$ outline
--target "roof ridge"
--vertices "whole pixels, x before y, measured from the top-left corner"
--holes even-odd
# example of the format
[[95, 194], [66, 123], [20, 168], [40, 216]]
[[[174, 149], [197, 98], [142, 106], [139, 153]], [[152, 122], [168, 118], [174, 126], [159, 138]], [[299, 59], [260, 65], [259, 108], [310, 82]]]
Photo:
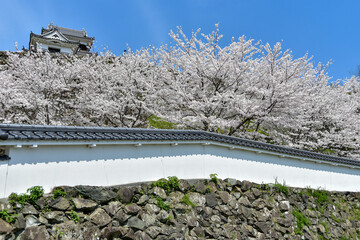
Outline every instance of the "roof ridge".
[[69, 28], [61, 27], [56, 25], [52, 26], [55, 28], [67, 30], [79, 32], [83, 32], [83, 30], [78, 30]]
[[[31, 35], [39, 38], [50, 40], [54, 40], [59, 41], [64, 43], [77, 44], [80, 42], [78, 41], [76, 41], [67, 39], [67, 37], [63, 36], [68, 40], [64, 41], [60, 39], [55, 39], [47, 38], [42, 35], [37, 34], [33, 33], [29, 34]], [[60, 34], [65, 35], [67, 35], [62, 33], [59, 32]], [[45, 34], [51, 33], [49, 32]]]
[[202, 132], [206, 133], [205, 131], [199, 130], [194, 130], [172, 129], [160, 129], [138, 128], [127, 128], [105, 127], [82, 126], [51, 125], [38, 125], [16, 124], [6, 124], [0, 123], [0, 132], [2, 129], [11, 130], [18, 130], [22, 131], [35, 130], [61, 131], [77, 131], [81, 132], [88, 131], [94, 131], [99, 132], [97, 131], [108, 132], [117, 132], [121, 131], [128, 132], [157, 132], [161, 133], [172, 132], [176, 132], [193, 133], [198, 132], [198, 133]]

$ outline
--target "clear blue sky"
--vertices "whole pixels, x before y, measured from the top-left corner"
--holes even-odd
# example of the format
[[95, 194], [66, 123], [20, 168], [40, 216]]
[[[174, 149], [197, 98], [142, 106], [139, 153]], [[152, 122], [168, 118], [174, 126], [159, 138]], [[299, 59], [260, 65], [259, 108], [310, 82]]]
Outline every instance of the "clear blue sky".
[[282, 41], [283, 47], [291, 49], [295, 57], [303, 56], [307, 52], [314, 57], [314, 61], [325, 63], [332, 59], [333, 63], [328, 71], [330, 76], [343, 79], [350, 76], [350, 72], [355, 72], [360, 62], [360, 1], [356, 0], [339, 1], [331, 0], [197, 0], [131, 0], [95, 1], [59, 0], [55, 1], [47, 0], [0, 0], [0, 50], [14, 50], [14, 43], [18, 42], [19, 47], [28, 47], [30, 31], [40, 34], [41, 27], [45, 27], [52, 21], [56, 25], [80, 30], [84, 27], [90, 36], [95, 36], [96, 51], [100, 51], [105, 47], [118, 55], [125, 49], [127, 44], [134, 50], [153, 45], [157, 47], [163, 43], [169, 43], [171, 40], [168, 34], [171, 29], [175, 30], [177, 26], [181, 26], [186, 33], [190, 34], [192, 30], [201, 28], [203, 33], [210, 33], [214, 28], [214, 23], [219, 23], [221, 32], [224, 36], [222, 45], [228, 44], [232, 37], [244, 36], [272, 44], [278, 41]]

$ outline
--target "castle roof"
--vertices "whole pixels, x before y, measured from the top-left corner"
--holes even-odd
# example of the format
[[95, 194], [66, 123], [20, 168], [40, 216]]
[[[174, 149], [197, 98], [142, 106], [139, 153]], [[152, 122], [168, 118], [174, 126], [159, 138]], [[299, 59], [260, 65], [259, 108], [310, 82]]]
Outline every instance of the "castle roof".
[[[95, 37], [88, 37], [85, 29], [81, 30], [76, 30], [57, 26], [52, 23], [46, 27], [48, 28], [42, 28], [41, 34], [35, 34], [31, 32], [30, 37], [29, 45], [29, 49], [33, 51], [37, 51], [40, 49], [47, 51], [47, 50], [56, 52], [59, 51], [67, 53], [73, 52], [71, 53], [81, 55], [89, 54], [91, 48], [94, 42]], [[53, 50], [57, 48], [59, 50]]]
[[83, 30], [77, 30], [61, 27], [52, 25], [52, 27], [44, 28], [42, 28], [41, 33], [43, 35], [55, 30], [56, 30], [61, 33], [65, 36], [69, 38], [82, 38], [90, 40], [94, 40], [94, 37], [88, 37], [86, 32], [83, 28]]

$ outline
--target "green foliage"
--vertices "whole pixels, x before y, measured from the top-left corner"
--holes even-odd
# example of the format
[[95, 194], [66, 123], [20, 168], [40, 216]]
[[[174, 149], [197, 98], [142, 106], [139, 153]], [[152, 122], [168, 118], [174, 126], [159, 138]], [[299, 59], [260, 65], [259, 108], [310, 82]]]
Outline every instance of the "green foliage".
[[42, 208], [41, 212], [43, 213], [48, 212], [52, 211], [51, 210], [48, 205], [48, 203], [46, 203], [46, 205]]
[[171, 176], [173, 177], [168, 177], [168, 183], [171, 189], [174, 190], [179, 190], [180, 186], [179, 183], [179, 179], [175, 176]]
[[270, 135], [266, 130], [265, 128], [260, 128], [259, 130], [258, 128], [258, 133], [259, 133], [266, 136], [270, 136]]
[[79, 217], [77, 213], [74, 211], [72, 209], [70, 215], [71, 219], [75, 222], [73, 223], [78, 223], [79, 221]]
[[313, 148], [313, 151], [319, 152], [324, 154], [328, 154], [330, 155], [336, 153], [336, 151], [330, 148], [327, 148], [321, 147], [319, 148]]
[[270, 186], [268, 184], [262, 183], [261, 183], [259, 187], [259, 189], [265, 191], [269, 191], [270, 190]]
[[173, 215], [169, 215], [166, 219], [166, 224], [170, 225], [169, 224], [173, 221]]
[[338, 201], [341, 203], [345, 204], [346, 202], [346, 200], [344, 196], [340, 197], [342, 198], [338, 198]]
[[343, 235], [343, 236], [340, 237], [339, 240], [349, 240], [351, 239], [347, 237]]
[[175, 125], [176, 124], [172, 123], [162, 120], [158, 117], [154, 115], [153, 115], [149, 117], [148, 120], [149, 125], [155, 128], [160, 129], [174, 129]]
[[328, 222], [322, 221], [319, 223], [324, 226], [326, 234], [330, 233], [329, 232], [329, 227], [327, 223]]
[[215, 131], [215, 132], [226, 135], [229, 131], [228, 129], [225, 130], [218, 127], [217, 127]]
[[27, 200], [28, 202], [28, 196], [25, 194], [21, 194], [19, 195], [18, 196], [17, 200], [23, 207], [25, 204]]
[[167, 211], [170, 210], [171, 206], [170, 208], [170, 205], [166, 204], [163, 200], [163, 199], [157, 196], [154, 196], [157, 201], [157, 205], [159, 208]]
[[1, 210], [0, 213], [0, 218], [4, 220], [9, 223], [11, 223], [15, 222], [15, 220], [17, 216], [16, 214], [9, 214], [7, 209], [3, 209], [5, 210]]
[[332, 214], [331, 213], [331, 217], [335, 222], [340, 223], [341, 221], [341, 220], [337, 218]]
[[337, 209], [341, 209], [341, 208], [340, 204], [339, 204], [335, 202], [334, 201], [333, 205], [336, 206]]
[[15, 193], [11, 193], [9, 197], [9, 201], [12, 206], [14, 206], [16, 202], [17, 202], [23, 206], [24, 206], [28, 199], [28, 196], [25, 194], [21, 194], [19, 195]]
[[67, 193], [63, 191], [65, 190], [61, 189], [56, 189], [54, 190], [53, 191], [53, 195], [54, 193], [53, 199], [55, 199], [60, 196], [65, 197], [66, 197]]
[[193, 207], [197, 206], [195, 204], [190, 201], [188, 194], [185, 194], [181, 200], [182, 203], [184, 203], [189, 206]]
[[39, 186], [34, 186], [34, 187], [27, 189], [27, 193], [29, 193], [28, 199], [27, 199], [29, 203], [36, 205], [36, 201], [43, 196], [44, 192], [44, 191], [43, 187]]
[[357, 210], [354, 210], [355, 218], [355, 220], [360, 221], [360, 210], [359, 209], [355, 209]]
[[268, 130], [262, 127], [258, 127], [258, 129], [255, 128], [257, 127], [253, 125], [252, 121], [250, 122], [252, 123], [247, 126], [250, 127], [246, 129], [246, 132], [256, 132], [258, 133], [266, 136], [270, 136], [270, 134], [266, 131]]
[[211, 193], [212, 192], [212, 188], [209, 186], [207, 186], [205, 192], [207, 193]]
[[322, 214], [324, 214], [324, 207], [323, 206], [319, 204], [317, 207], [318, 211]]
[[8, 196], [9, 202], [12, 206], [15, 205], [16, 200], [17, 202], [18, 195], [16, 193], [12, 193]]
[[295, 233], [298, 234], [302, 234], [302, 231], [305, 225], [309, 226], [310, 224], [310, 222], [308, 218], [303, 215], [300, 211], [296, 210], [295, 211], [294, 209], [293, 214], [295, 217], [297, 221], [297, 228], [295, 229]]
[[280, 184], [277, 180], [277, 178], [275, 178], [275, 183], [274, 185], [277, 192], [282, 193], [287, 197], [289, 196], [289, 192], [290, 192], [288, 187], [287, 187], [285, 182], [282, 183], [284, 184]]
[[215, 174], [210, 174], [210, 177], [211, 181], [215, 183], [216, 184], [218, 184], [218, 177], [217, 179], [218, 174], [214, 173]]
[[314, 191], [312, 195], [316, 200], [317, 203], [319, 204], [323, 204], [329, 202], [329, 200], [328, 193], [324, 190], [323, 190], [318, 189]]
[[56, 231], [56, 233], [54, 237], [56, 240], [61, 239], [63, 234], [65, 234], [61, 231], [60, 230], [57, 226]]
[[12, 206], [15, 206], [16, 201], [17, 202], [22, 205], [23, 208], [26, 202], [36, 206], [36, 202], [39, 198], [43, 196], [44, 192], [44, 191], [43, 187], [39, 186], [35, 186], [26, 190], [28, 194], [21, 194], [19, 195], [15, 193], [10, 194], [9, 197], [9, 201]]
[[158, 187], [162, 188], [166, 191], [169, 192], [179, 190], [180, 187], [178, 178], [175, 176], [171, 176], [173, 177], [168, 177], [168, 180], [164, 179], [161, 179], [157, 181], [152, 183], [152, 187]]
[[162, 188], [166, 190], [169, 186], [168, 185], [168, 181], [165, 179], [161, 179], [157, 181], [152, 183], [152, 187], [158, 187]]

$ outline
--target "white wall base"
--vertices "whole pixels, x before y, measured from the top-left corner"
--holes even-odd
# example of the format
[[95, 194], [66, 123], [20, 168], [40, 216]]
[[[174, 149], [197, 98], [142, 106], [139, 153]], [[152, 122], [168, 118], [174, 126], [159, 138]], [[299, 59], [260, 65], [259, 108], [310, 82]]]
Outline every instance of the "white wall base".
[[176, 176], [183, 179], [208, 178], [210, 174], [217, 173], [219, 178], [233, 178], [241, 180], [247, 180], [259, 183], [274, 183], [276, 178], [281, 184], [284, 180], [288, 186], [301, 187], [323, 188], [327, 190], [350, 191], [360, 191], [360, 169], [301, 160], [238, 149], [232, 150], [226, 147], [213, 145], [181, 144], [174, 146], [167, 144], [144, 144], [138, 147], [131, 145], [98, 145], [92, 149], [84, 145], [45, 145], [34, 148], [25, 147], [19, 148], [11, 148], [9, 154], [12, 160], [0, 162], [0, 197], [6, 197], [13, 192], [20, 193], [26, 192], [27, 188], [37, 185], [43, 186], [47, 193], [55, 186], [66, 185], [72, 186], [81, 185], [108, 186], [146, 181], [151, 181], [170, 176]]

